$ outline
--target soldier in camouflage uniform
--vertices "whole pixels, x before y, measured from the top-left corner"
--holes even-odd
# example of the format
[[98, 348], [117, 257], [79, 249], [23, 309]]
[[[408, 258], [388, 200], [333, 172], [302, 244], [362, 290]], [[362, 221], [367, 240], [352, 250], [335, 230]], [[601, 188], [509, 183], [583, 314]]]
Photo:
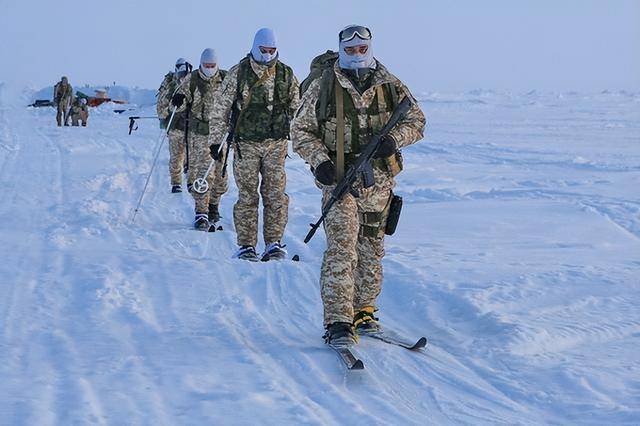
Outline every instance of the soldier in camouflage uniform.
[[251, 51], [239, 64], [231, 68], [222, 86], [220, 98], [212, 110], [212, 115], [210, 120], [212, 141], [219, 143], [229, 127], [233, 128], [233, 171], [239, 194], [239, 198], [234, 207], [234, 220], [239, 248], [235, 255], [237, 258], [254, 261], [259, 259], [255, 250], [258, 233], [259, 187], [264, 209], [263, 233], [265, 246], [261, 259], [283, 258], [286, 254], [281, 241], [288, 218], [288, 196], [286, 192], [285, 158], [287, 154], [290, 121], [299, 103], [298, 82], [291, 68], [278, 60], [277, 46], [274, 32], [264, 27], [256, 33]]
[[83, 98], [76, 97], [71, 107], [71, 114], [72, 126], [78, 126], [80, 121], [83, 127], [86, 127], [88, 119], [89, 114], [89, 110], [87, 104], [87, 99]]
[[69, 112], [73, 97], [73, 87], [69, 84], [67, 76], [63, 76], [60, 82], [56, 83], [54, 87], [53, 99], [57, 107], [57, 113], [56, 118], [58, 126], [62, 126], [64, 121], [64, 126], [68, 126]]
[[[157, 94], [157, 101], [156, 108], [160, 123], [161, 128], [166, 129], [172, 113], [171, 99], [180, 83], [190, 71], [190, 64], [183, 58], [179, 58], [176, 62], [174, 72], [170, 72], [166, 74]], [[180, 120], [181, 116], [177, 115], [173, 117], [171, 128], [168, 133], [170, 155], [169, 160], [169, 167], [171, 183], [171, 193], [181, 193], [182, 176], [185, 158], [184, 126]]]
[[[188, 115], [189, 172], [188, 181], [191, 186], [196, 179], [205, 177], [210, 188], [203, 194], [196, 192], [192, 187], [190, 191], [195, 201], [195, 214], [194, 227], [199, 230], [215, 230], [215, 223], [220, 219], [219, 210], [219, 204], [222, 196], [228, 189], [228, 182], [227, 175], [222, 173], [225, 157], [223, 152], [219, 154], [220, 148], [219, 139], [210, 139], [210, 117], [212, 108], [219, 103], [218, 96], [218, 91], [226, 75], [226, 71], [218, 68], [216, 52], [212, 49], [208, 48], [202, 51], [199, 68], [186, 77], [173, 97], [172, 103], [178, 107], [181, 114]], [[206, 172], [212, 161], [214, 161], [213, 171], [206, 176]]]
[[[292, 123], [291, 130], [294, 151], [310, 164], [323, 194], [323, 203], [327, 201], [335, 185], [371, 137], [379, 131], [389, 118], [395, 108], [405, 96], [414, 101], [408, 113], [381, 142], [373, 162], [375, 185], [365, 189], [360, 177], [354, 186], [360, 197], [348, 194], [329, 211], [324, 221], [327, 245], [322, 264], [320, 282], [327, 342], [337, 344], [351, 344], [357, 342], [355, 331], [362, 333], [377, 330], [377, 322], [373, 315], [382, 282], [382, 258], [384, 254], [384, 236], [395, 175], [402, 169], [399, 149], [422, 139], [426, 119], [405, 85], [372, 56], [370, 30], [360, 26], [350, 26], [340, 32], [338, 58], [310, 83], [302, 98], [300, 108]], [[337, 144], [343, 146], [344, 157], [339, 159]], [[338, 136], [338, 129], [342, 129], [342, 136]]]

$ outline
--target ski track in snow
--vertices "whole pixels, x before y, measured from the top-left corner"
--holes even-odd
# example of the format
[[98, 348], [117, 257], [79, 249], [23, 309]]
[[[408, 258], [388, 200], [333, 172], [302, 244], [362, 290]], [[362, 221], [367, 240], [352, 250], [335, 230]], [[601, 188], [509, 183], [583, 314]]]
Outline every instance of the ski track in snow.
[[169, 194], [166, 141], [135, 224], [130, 219], [151, 164], [159, 133], [152, 120], [141, 121], [139, 130], [129, 137], [126, 117], [113, 114], [108, 105], [93, 110], [88, 128], [56, 128], [53, 109], [22, 109], [0, 105], [0, 180], [4, 195], [0, 210], [3, 261], [0, 265], [0, 424], [283, 424], [339, 424], [361, 422], [376, 424], [635, 424], [640, 421], [640, 363], [635, 355], [640, 339], [640, 287], [640, 99], [637, 94], [611, 93], [557, 96], [532, 93], [522, 96], [480, 91], [458, 96], [427, 94], [421, 98], [429, 123], [426, 140], [405, 150], [405, 172], [398, 178], [398, 191], [406, 200], [398, 233], [388, 239], [379, 316], [384, 323], [411, 336], [427, 335], [428, 349], [415, 353], [363, 337], [356, 350], [367, 366], [363, 372], [346, 372], [333, 352], [324, 347], [318, 280], [324, 237], [320, 232], [308, 247], [300, 241], [319, 212], [319, 195], [303, 162], [295, 156], [287, 162], [290, 220], [285, 237], [290, 256], [298, 253], [303, 261], [251, 264], [230, 259], [236, 245], [231, 212], [237, 194], [233, 185], [221, 204], [223, 232], [202, 234], [191, 230], [192, 202], [188, 194]]

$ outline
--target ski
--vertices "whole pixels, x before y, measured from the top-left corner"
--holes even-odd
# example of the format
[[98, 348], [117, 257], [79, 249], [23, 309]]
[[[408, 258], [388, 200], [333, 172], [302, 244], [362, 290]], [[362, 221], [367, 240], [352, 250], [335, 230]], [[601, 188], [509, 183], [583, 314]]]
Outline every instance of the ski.
[[361, 360], [357, 358], [348, 346], [337, 346], [329, 344], [327, 345], [338, 353], [342, 361], [349, 370], [360, 370], [364, 369], [364, 364]]
[[428, 343], [426, 337], [421, 337], [415, 342], [407, 338], [392, 330], [381, 328], [377, 331], [361, 333], [360, 335], [365, 336], [382, 341], [386, 343], [396, 345], [411, 350], [416, 351], [426, 347], [427, 343]]

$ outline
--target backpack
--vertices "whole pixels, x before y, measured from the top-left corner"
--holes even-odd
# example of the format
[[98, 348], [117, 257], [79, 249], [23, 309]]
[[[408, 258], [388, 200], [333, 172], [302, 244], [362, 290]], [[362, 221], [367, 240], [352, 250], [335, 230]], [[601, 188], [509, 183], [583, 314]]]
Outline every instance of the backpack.
[[338, 59], [339, 53], [331, 50], [327, 50], [326, 52], [315, 57], [310, 64], [310, 74], [304, 79], [300, 85], [300, 97], [304, 94], [313, 81], [322, 76], [323, 72], [328, 69], [331, 70], [334, 64]]

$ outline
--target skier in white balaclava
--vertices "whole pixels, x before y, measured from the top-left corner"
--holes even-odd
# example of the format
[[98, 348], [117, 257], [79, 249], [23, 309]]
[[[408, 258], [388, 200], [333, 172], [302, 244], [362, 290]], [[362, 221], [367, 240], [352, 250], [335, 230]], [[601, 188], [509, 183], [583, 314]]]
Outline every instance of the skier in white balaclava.
[[278, 57], [277, 46], [277, 41], [275, 33], [271, 28], [260, 28], [255, 35], [251, 52], [253, 59], [260, 64], [265, 64], [269, 63]]
[[218, 62], [217, 55], [214, 49], [210, 48], [206, 48], [201, 55], [200, 61], [200, 65], [199, 69], [205, 78], [209, 78], [215, 74], [218, 68], [217, 63]]

